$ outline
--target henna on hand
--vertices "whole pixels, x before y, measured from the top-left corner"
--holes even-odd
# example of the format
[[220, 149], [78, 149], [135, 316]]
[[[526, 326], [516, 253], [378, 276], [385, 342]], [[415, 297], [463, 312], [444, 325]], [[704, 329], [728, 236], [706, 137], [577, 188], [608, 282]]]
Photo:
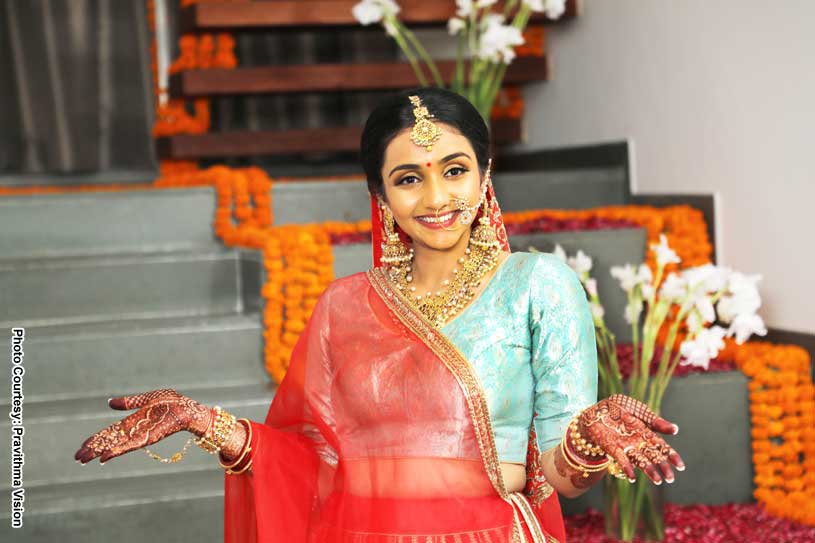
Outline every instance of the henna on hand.
[[[581, 435], [600, 447], [614, 459], [632, 482], [636, 477], [634, 466], [639, 468], [656, 484], [661, 484], [663, 479], [670, 483], [675, 479], [671, 464], [681, 471], [685, 469], [684, 463], [678, 453], [653, 431], [672, 435], [678, 433], [678, 427], [665, 419], [658, 416], [645, 404], [633, 398], [620, 394], [615, 394], [586, 409], [579, 418], [578, 427]], [[587, 461], [592, 458], [584, 457]]]
[[210, 423], [211, 409], [171, 389], [160, 389], [144, 393], [113, 398], [108, 401], [110, 408], [121, 410], [139, 409], [136, 412], [94, 434], [84, 441], [74, 456], [77, 461], [84, 464], [99, 456], [101, 465], [111, 459], [136, 449], [145, 447], [181, 430], [188, 430], [200, 436], [205, 432]]

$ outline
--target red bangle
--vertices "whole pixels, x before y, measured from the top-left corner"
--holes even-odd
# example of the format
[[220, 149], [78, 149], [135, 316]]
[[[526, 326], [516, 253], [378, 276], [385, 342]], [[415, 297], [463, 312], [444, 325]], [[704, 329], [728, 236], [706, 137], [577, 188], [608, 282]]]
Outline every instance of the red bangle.
[[225, 463], [222, 454], [219, 453], [219, 462], [221, 467], [225, 468], [227, 474], [237, 474], [241, 473], [250, 467], [252, 460], [251, 450], [252, 432], [251, 422], [247, 419], [241, 418], [236, 420], [246, 428], [246, 438], [237, 456], [237, 460], [230, 464]]
[[600, 459], [588, 458], [580, 452], [575, 450], [572, 443], [571, 432], [571, 427], [567, 428], [566, 444], [568, 452], [575, 458], [580, 460], [580, 462], [588, 466], [598, 466], [604, 464], [609, 460], [605, 457], [601, 457]]

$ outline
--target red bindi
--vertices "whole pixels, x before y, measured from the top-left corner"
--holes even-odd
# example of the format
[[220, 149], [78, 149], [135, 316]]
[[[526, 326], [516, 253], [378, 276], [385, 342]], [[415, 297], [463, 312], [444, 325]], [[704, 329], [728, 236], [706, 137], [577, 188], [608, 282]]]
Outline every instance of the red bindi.
[[427, 162], [426, 166], [429, 167], [431, 166], [431, 163], [429, 162]]

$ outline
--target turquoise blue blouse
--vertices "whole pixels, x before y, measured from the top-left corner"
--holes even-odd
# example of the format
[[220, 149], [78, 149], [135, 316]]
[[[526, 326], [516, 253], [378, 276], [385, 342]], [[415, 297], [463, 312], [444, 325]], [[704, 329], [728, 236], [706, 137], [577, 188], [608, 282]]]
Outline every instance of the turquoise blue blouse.
[[465, 310], [443, 326], [441, 330], [469, 361], [476, 371], [487, 398], [500, 462], [525, 463], [530, 424], [534, 422], [539, 450], [544, 451], [558, 444], [571, 418], [581, 410], [597, 402], [597, 355], [594, 326], [588, 301], [577, 275], [567, 264], [551, 253], [514, 252], [502, 263], [480, 295]]

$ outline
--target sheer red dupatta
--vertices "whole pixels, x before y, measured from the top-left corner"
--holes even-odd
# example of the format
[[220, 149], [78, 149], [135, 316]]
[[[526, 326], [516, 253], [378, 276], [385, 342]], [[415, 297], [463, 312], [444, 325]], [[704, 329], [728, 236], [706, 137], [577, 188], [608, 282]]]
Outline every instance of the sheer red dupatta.
[[292, 354], [289, 369], [274, 398], [263, 424], [252, 421], [252, 469], [240, 475], [225, 475], [225, 539], [226, 543], [293, 542], [422, 541], [435, 543], [445, 541], [563, 541], [562, 519], [556, 495], [550, 490], [531, 494], [529, 500], [504, 488], [485, 398], [470, 365], [443, 335], [431, 327], [390, 288], [379, 267], [372, 270], [335, 281], [320, 298]]

